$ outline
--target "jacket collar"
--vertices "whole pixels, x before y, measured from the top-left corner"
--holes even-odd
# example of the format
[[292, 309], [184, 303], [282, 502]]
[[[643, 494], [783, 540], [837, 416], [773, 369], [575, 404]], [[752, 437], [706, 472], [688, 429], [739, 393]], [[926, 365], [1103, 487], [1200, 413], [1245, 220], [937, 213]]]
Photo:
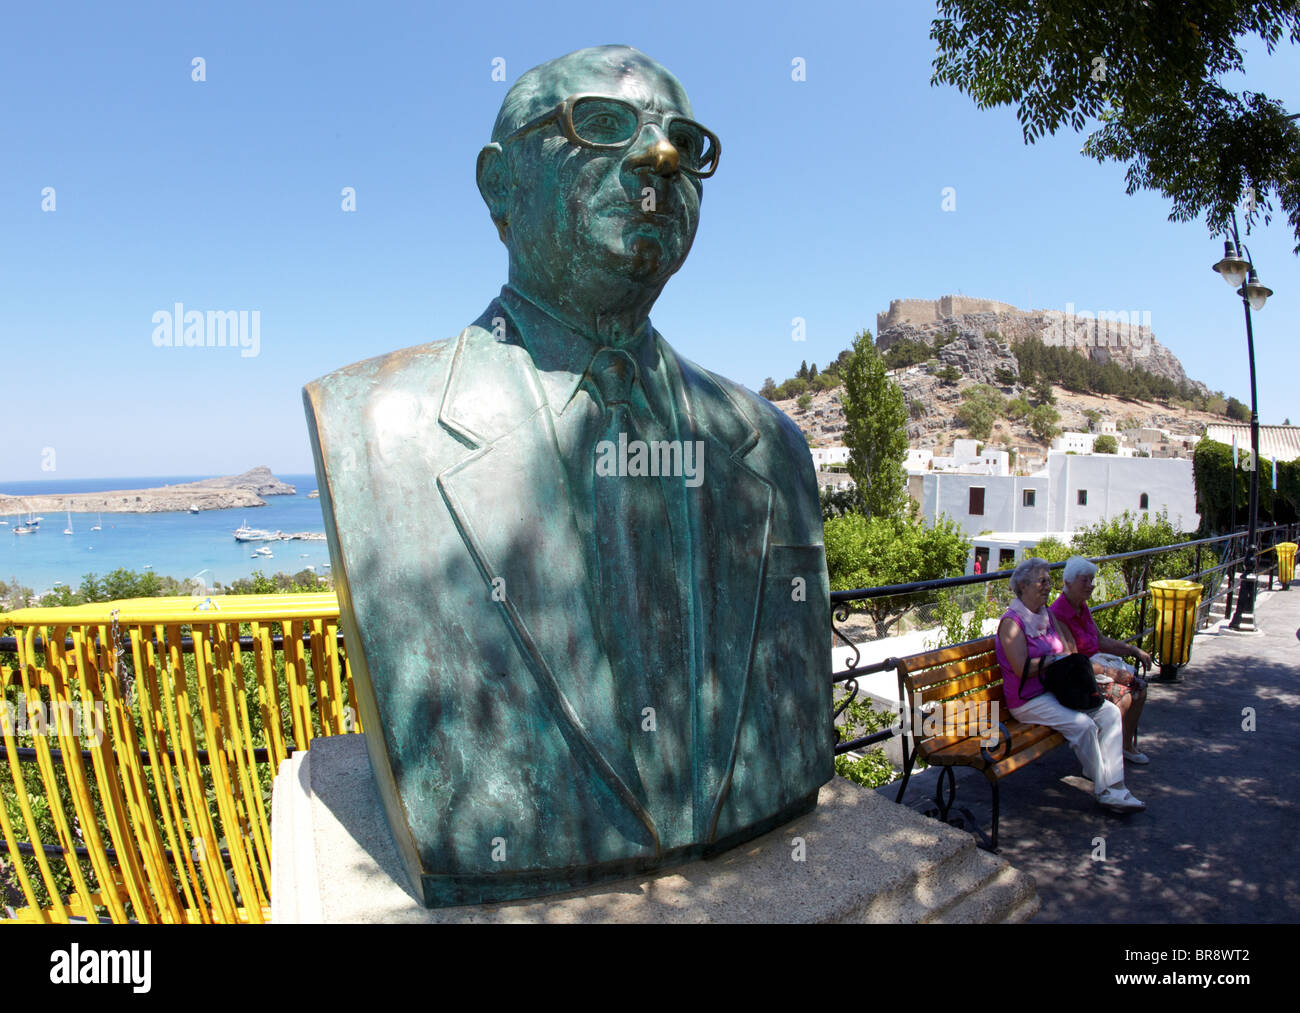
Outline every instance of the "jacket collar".
[[[510, 285], [505, 285], [498, 300], [513, 325], [512, 333], [528, 352], [534, 366], [542, 393], [554, 416], [560, 417], [569, 406], [596, 353], [602, 346], [599, 340], [575, 330]], [[673, 417], [659, 336], [647, 319], [641, 332], [631, 345], [622, 346], [636, 361], [638, 382], [654, 414], [661, 424]]]

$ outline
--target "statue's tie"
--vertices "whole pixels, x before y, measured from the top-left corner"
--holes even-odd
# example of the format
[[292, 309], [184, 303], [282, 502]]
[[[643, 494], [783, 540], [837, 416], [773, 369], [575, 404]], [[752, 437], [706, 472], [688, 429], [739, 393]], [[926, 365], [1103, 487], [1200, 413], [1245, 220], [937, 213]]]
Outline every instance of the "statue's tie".
[[[629, 735], [647, 800], [665, 846], [671, 847], [680, 833], [689, 833], [692, 792], [689, 685], [683, 648], [682, 605], [674, 562], [674, 541], [662, 482], [681, 479], [625, 474], [622, 464], [638, 453], [637, 442], [665, 437], [644, 407], [644, 394], [632, 391], [637, 369], [628, 352], [604, 347], [594, 357], [590, 370], [604, 413], [593, 460], [593, 532], [599, 564], [598, 607], [601, 613], [603, 639], [613, 668], [619, 716]], [[611, 459], [618, 464], [609, 475]]]

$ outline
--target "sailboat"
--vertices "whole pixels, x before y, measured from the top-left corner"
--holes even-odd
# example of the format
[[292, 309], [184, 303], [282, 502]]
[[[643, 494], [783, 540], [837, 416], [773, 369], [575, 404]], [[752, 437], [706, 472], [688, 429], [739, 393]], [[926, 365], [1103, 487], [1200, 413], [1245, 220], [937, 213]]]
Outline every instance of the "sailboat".
[[74, 534], [70, 516], [70, 509], [67, 513], [67, 526], [64, 530], [63, 535], [70, 536]]
[[90, 530], [93, 531], [98, 531], [102, 530], [102, 513], [98, 515], [98, 520], [96, 525], [92, 526]]

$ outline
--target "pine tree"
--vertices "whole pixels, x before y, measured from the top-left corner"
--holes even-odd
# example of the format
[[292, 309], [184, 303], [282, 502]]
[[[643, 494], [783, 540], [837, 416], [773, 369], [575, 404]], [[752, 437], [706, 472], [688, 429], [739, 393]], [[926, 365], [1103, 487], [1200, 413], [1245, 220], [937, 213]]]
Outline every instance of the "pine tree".
[[843, 405], [846, 421], [844, 440], [850, 451], [848, 470], [856, 485], [868, 516], [899, 517], [907, 512], [906, 474], [903, 467], [908, 447], [906, 431], [907, 413], [901, 388], [887, 378], [885, 363], [875, 348], [870, 333], [863, 330], [853, 340], [852, 357], [840, 368], [844, 384]]

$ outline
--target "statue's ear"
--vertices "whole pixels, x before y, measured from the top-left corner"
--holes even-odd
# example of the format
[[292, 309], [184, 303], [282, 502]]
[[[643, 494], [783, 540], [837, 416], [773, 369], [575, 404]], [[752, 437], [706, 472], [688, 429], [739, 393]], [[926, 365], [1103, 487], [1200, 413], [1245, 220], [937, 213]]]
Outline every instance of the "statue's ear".
[[495, 224], [502, 242], [506, 242], [508, 224], [508, 200], [510, 188], [509, 172], [502, 146], [494, 141], [484, 146], [478, 155], [476, 171], [477, 185]]

